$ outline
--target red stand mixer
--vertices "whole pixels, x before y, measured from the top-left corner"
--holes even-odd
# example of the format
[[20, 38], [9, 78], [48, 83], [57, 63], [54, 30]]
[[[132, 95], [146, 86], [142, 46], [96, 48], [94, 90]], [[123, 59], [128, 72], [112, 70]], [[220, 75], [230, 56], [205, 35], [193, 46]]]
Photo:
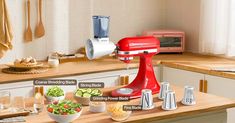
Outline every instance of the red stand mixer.
[[[126, 63], [128, 63], [134, 58], [132, 57], [138, 56], [140, 57], [139, 66], [139, 70], [137, 75], [135, 79], [128, 85], [118, 89], [112, 91], [112, 96], [129, 96], [131, 99], [140, 97], [142, 89], [148, 89], [152, 90], [152, 94], [155, 94], [159, 92], [160, 88], [160, 86], [156, 80], [152, 64], [152, 58], [154, 55], [159, 53], [160, 45], [160, 41], [154, 37], [153, 36], [141, 37], [130, 37], [121, 39], [116, 45], [114, 43], [110, 42], [108, 37], [107, 32], [103, 27], [107, 27], [108, 23], [104, 26], [105, 22], [109, 22], [107, 21], [101, 21], [105, 19], [107, 20], [107, 17], [102, 16], [98, 19], [96, 15], [93, 23], [99, 24], [99, 26], [95, 25], [96, 28], [94, 30], [96, 35], [94, 39], [90, 39], [86, 42], [86, 46], [85, 47], [87, 56], [89, 60], [99, 57], [109, 54], [110, 54], [116, 50], [117, 55], [120, 60]], [[95, 21], [99, 20], [98, 23], [95, 22]]]
[[140, 57], [139, 66], [139, 70], [137, 75], [135, 79], [128, 85], [122, 88], [112, 91], [112, 96], [130, 96], [130, 98], [137, 98], [141, 96], [141, 90], [144, 89], [151, 89], [153, 94], [155, 94], [159, 92], [160, 87], [155, 77], [155, 76], [152, 64], [152, 58], [155, 54], [159, 53], [160, 43], [156, 38], [152, 37], [132, 37], [128, 38], [125, 38], [120, 40], [117, 44], [117, 55], [120, 60], [126, 63], [129, 63], [131, 59], [135, 56], [139, 56]]

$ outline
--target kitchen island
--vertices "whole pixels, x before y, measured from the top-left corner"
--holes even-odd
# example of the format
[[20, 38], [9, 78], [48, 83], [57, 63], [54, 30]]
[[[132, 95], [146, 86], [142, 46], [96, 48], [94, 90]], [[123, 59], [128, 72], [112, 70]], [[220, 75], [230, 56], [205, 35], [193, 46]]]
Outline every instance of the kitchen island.
[[[165, 111], [161, 109], [162, 101], [158, 99], [156, 95], [154, 95], [154, 103], [156, 106], [153, 110], [139, 111], [133, 111], [131, 115], [125, 122], [142, 123], [150, 122], [151, 123], [206, 123], [227, 123], [227, 116], [226, 109], [230, 108], [235, 107], [235, 100], [229, 99], [222, 97], [217, 96], [203, 93], [199, 92], [195, 92], [196, 100], [196, 105], [192, 106], [185, 106], [180, 103], [183, 96], [183, 88], [175, 86], [171, 86], [176, 93], [176, 97], [178, 108], [172, 111]], [[93, 113], [89, 112], [89, 107], [84, 105], [82, 115], [78, 119], [73, 122], [76, 123], [107, 123], [114, 122], [107, 113]], [[26, 123], [54, 123], [54, 121], [49, 118], [45, 109], [39, 115], [29, 116], [26, 117]], [[103, 89], [104, 95], [109, 95], [110, 91], [116, 88], [109, 88]], [[139, 104], [139, 99], [134, 99], [126, 103], [130, 104]], [[73, 100], [73, 93], [67, 93], [66, 98]]]

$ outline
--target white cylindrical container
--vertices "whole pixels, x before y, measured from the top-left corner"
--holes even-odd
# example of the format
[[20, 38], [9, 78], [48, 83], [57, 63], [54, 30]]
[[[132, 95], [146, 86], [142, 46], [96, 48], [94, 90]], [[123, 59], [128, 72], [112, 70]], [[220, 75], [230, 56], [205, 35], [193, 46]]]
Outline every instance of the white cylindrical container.
[[48, 65], [53, 68], [60, 66], [59, 65], [59, 60], [57, 59], [48, 59]]

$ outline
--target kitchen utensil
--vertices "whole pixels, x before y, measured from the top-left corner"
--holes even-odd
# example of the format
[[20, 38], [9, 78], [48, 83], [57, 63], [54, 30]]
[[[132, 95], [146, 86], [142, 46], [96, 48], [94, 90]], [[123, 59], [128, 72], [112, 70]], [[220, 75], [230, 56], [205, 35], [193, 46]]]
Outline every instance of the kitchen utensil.
[[94, 37], [93, 39], [89, 39], [87, 40], [85, 48], [87, 57], [91, 60], [92, 59], [99, 58], [99, 57], [113, 53], [116, 47], [114, 43], [110, 42], [108, 37], [109, 27], [109, 17], [107, 16], [93, 16]]
[[102, 96], [103, 93], [102, 92], [100, 89], [95, 89], [85, 88], [87, 89], [81, 88], [79, 88], [75, 90], [74, 95], [74, 99], [79, 103], [83, 105], [89, 105], [90, 101], [91, 101], [91, 97], [96, 96]]
[[28, 41], [26, 42], [31, 41], [32, 41], [32, 33], [30, 19], [30, 0], [27, 0], [27, 18], [28, 22], [27, 20], [28, 23], [27, 28], [25, 34], [25, 41]]
[[133, 58], [134, 56], [138, 56], [140, 57], [140, 61], [139, 70], [137, 75], [133, 82], [123, 87], [124, 88], [128, 88], [129, 90], [133, 90], [132, 92], [128, 94], [127, 95], [125, 90], [124, 93], [118, 89], [113, 90], [111, 94], [113, 96], [128, 96], [132, 99], [141, 97], [141, 90], [144, 89], [148, 89], [152, 90], [152, 93], [155, 94], [159, 92], [160, 88], [160, 86], [156, 80], [152, 64], [152, 57], [157, 54], [159, 53], [160, 45], [160, 41], [156, 38], [152, 36], [138, 37], [129, 37], [121, 39], [116, 45], [113, 43], [109, 41], [108, 34], [108, 23], [107, 18], [105, 19], [99, 19], [95, 17], [93, 17], [95, 39], [89, 39], [86, 43], [85, 50], [86, 48], [86, 53], [87, 57], [91, 60], [99, 57], [113, 53], [115, 50], [119, 59], [125, 63], [129, 63]]
[[79, 103], [85, 106], [88, 106], [90, 102], [90, 97], [81, 97], [74, 95], [74, 97], [77, 102], [78, 103]]
[[19, 117], [15, 117], [7, 118], [0, 120], [0, 123], [12, 123], [21, 122], [25, 122], [27, 121], [23, 118], [25, 117], [20, 116]]
[[59, 60], [57, 59], [49, 59], [48, 62], [49, 66], [53, 68], [55, 68], [59, 66]]
[[155, 107], [153, 103], [152, 91], [149, 89], [143, 89], [142, 92], [140, 103], [141, 107], [142, 105], [142, 110], [149, 110], [154, 108]]
[[160, 85], [160, 91], [158, 97], [159, 99], [163, 100], [165, 97], [166, 92], [170, 89], [170, 84], [167, 82], [162, 82]]
[[133, 92], [127, 95], [128, 94], [119, 93], [118, 89], [112, 91], [112, 96], [129, 96], [131, 99], [135, 98], [139, 98], [141, 95], [141, 90], [144, 89], [148, 89], [152, 90], [152, 93], [155, 94], [159, 92], [160, 88], [160, 86], [157, 81], [155, 76], [152, 64], [152, 57], [159, 52], [159, 49], [160, 45], [159, 40], [151, 36], [147, 36], [149, 37], [130, 37], [122, 39], [116, 44], [117, 48], [116, 47], [118, 59], [125, 63], [129, 63], [131, 59], [135, 56], [139, 56], [140, 57], [139, 66], [139, 70], [137, 75], [135, 79], [127, 85], [122, 88], [129, 88], [133, 90]]
[[93, 20], [94, 32], [94, 38], [106, 38], [110, 36], [108, 36], [109, 30], [109, 16], [93, 16]]
[[17, 65], [10, 63], [5, 65], [11, 68], [20, 69], [29, 69], [41, 67], [43, 66], [43, 63], [38, 63], [34, 65], [28, 65], [30, 66], [22, 65]]
[[165, 97], [163, 101], [162, 108], [164, 110], [173, 110], [177, 109], [177, 105], [175, 96], [175, 92], [173, 91], [167, 91], [165, 95]]
[[86, 54], [89, 60], [90, 58], [90, 60], [93, 59], [98, 58], [105, 55], [111, 54], [113, 51], [114, 53], [114, 51], [116, 47], [114, 43], [107, 41], [100, 41], [96, 39], [89, 39], [86, 43]]
[[62, 100], [66, 99], [65, 98], [64, 94], [63, 96], [55, 97], [49, 96], [45, 94], [45, 96], [48, 102], [58, 101]]
[[42, 20], [42, 0], [38, 0], [39, 7], [38, 5], [39, 9], [38, 8], [39, 13], [39, 21], [35, 31], [35, 36], [39, 38], [44, 36], [45, 35], [45, 31]]
[[10, 107], [11, 101], [11, 95], [9, 91], [1, 91], [0, 94], [0, 113], [1, 111], [1, 110], [8, 109]]
[[42, 73], [48, 71], [48, 69], [46, 68], [41, 68], [27, 69], [22, 69], [8, 68], [3, 68], [2, 71], [3, 73], [12, 74], [37, 74]]
[[94, 102], [90, 101], [89, 106], [89, 111], [92, 112], [104, 112], [106, 109], [106, 103], [104, 102]]
[[114, 104], [108, 105], [107, 106], [107, 112], [110, 117], [115, 121], [119, 121], [119, 122], [127, 120], [130, 116], [132, 112], [133, 111], [125, 111], [124, 112], [123, 107], [125, 104], [119, 102]]
[[59, 123], [67, 123], [71, 122], [80, 117], [82, 110], [80, 112], [73, 114], [64, 115], [60, 115], [48, 112], [47, 112], [50, 118]]
[[30, 112], [26, 111], [18, 112], [11, 112], [11, 110], [10, 109], [6, 109], [8, 110], [1, 111], [0, 115], [0, 119], [8, 118], [20, 116], [25, 116], [29, 115]]
[[185, 86], [184, 89], [184, 96], [181, 102], [182, 104], [187, 105], [195, 105], [196, 103], [194, 93], [194, 87], [190, 86]]

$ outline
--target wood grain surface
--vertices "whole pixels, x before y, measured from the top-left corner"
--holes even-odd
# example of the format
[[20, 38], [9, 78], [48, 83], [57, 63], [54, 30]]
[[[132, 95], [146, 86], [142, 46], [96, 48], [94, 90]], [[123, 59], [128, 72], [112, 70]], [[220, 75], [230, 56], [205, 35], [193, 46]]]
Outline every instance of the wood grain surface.
[[[36, 79], [47, 78], [53, 78], [70, 76], [86, 74], [93, 73], [101, 72], [118, 70], [122, 70], [126, 69], [126, 64], [112, 57], [106, 57], [101, 59], [90, 61], [86, 59], [78, 59], [77, 62], [71, 62], [60, 64], [58, 68], [52, 68], [47, 71], [47, 72], [35, 75], [20, 75], [8, 74], [1, 72], [0, 73], [0, 84], [8, 83], [13, 82], [17, 82]], [[212, 56], [204, 55], [189, 53], [184, 53], [182, 54], [161, 54], [154, 56], [153, 61], [153, 65], [156, 66], [160, 64], [170, 67], [180, 69], [192, 71], [206, 74], [218, 76], [228, 78], [235, 79], [235, 73], [229, 72], [220, 72], [211, 70], [211, 68], [216, 67], [235, 67], [235, 60]], [[138, 62], [138, 58], [133, 59], [130, 64], [130, 69], [134, 68], [138, 68], [139, 63]], [[0, 65], [0, 69], [6, 68], [8, 66], [2, 65]]]
[[[185, 106], [180, 103], [181, 100], [183, 96], [183, 88], [172, 86], [172, 89], [176, 92], [176, 96], [178, 109], [171, 111], [165, 111], [161, 109], [162, 100], [157, 99], [157, 95], [154, 95], [154, 103], [156, 106], [155, 108], [151, 110], [141, 111], [134, 111], [126, 122], [137, 122], [156, 121], [167, 119], [184, 117], [188, 116], [192, 116], [205, 113], [208, 112], [212, 112], [226, 110], [224, 109], [235, 107], [235, 100], [229, 99], [208, 94], [199, 92], [195, 92], [196, 100], [196, 105], [192, 106]], [[83, 107], [83, 111], [81, 115], [74, 123], [87, 123], [91, 122], [100, 123], [105, 123], [114, 122], [107, 113], [93, 113], [89, 112], [89, 107], [87, 106]], [[55, 122], [51, 119], [49, 117], [44, 108], [44, 111], [38, 115], [34, 116], [27, 116], [26, 119], [27, 123], [53, 123]], [[128, 102], [126, 103], [130, 104], [139, 104], [139, 99], [135, 99]], [[108, 96], [109, 92], [115, 88], [108, 88], [103, 90], [104, 94]], [[73, 99], [73, 97], [72, 93], [68, 93], [66, 97], [68, 99]]]

